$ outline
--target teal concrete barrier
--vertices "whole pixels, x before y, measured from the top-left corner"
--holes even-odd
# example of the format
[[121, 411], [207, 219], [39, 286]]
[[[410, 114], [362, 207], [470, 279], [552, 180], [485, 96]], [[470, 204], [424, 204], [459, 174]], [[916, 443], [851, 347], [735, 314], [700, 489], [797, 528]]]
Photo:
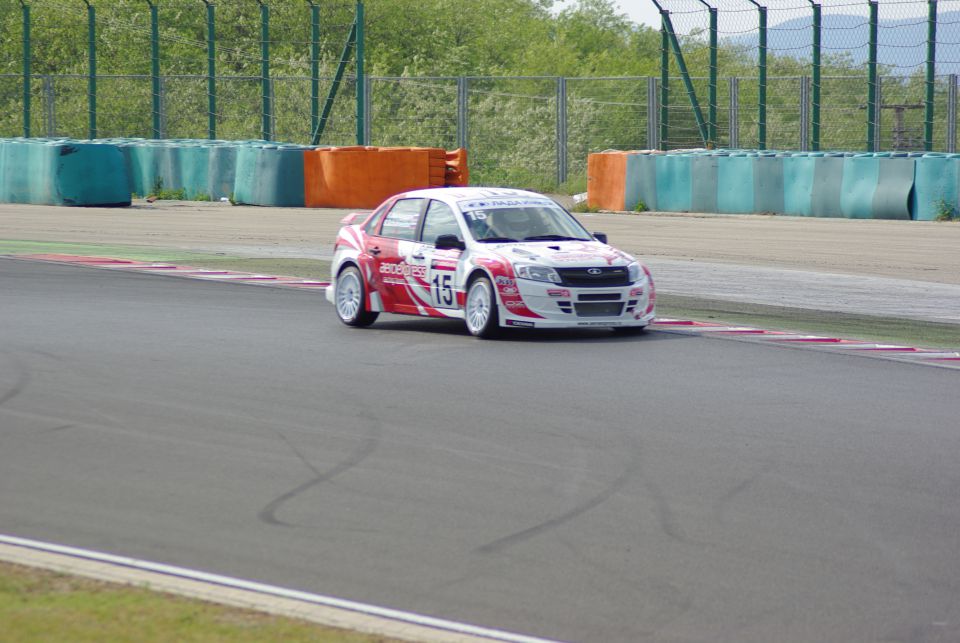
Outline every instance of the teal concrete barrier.
[[175, 141], [134, 140], [119, 145], [126, 158], [130, 176], [130, 188], [133, 193], [144, 196], [157, 193], [158, 188], [168, 193], [183, 190], [185, 198], [191, 200], [215, 200], [232, 197], [235, 187], [237, 150], [241, 147], [262, 144], [258, 141], [217, 141], [188, 139]]
[[0, 201], [16, 203], [77, 206], [128, 206], [131, 201], [126, 163], [118, 146], [76, 141], [33, 139], [0, 139]]
[[720, 158], [718, 178], [718, 185], [717, 212], [724, 213], [754, 213], [754, 172], [755, 158], [742, 153], [733, 153], [728, 156]]
[[725, 158], [714, 155], [694, 155], [691, 159], [691, 185], [690, 189], [691, 197], [690, 210], [697, 212], [718, 212], [719, 163]]
[[914, 219], [928, 221], [935, 220], [942, 214], [960, 211], [960, 195], [957, 190], [960, 185], [960, 155], [952, 154], [948, 155], [930, 153], [914, 159], [915, 167], [915, 175], [913, 199]]
[[308, 147], [289, 145], [269, 145], [245, 146], [238, 150], [236, 165], [236, 176], [234, 194], [235, 201], [242, 204], [282, 207], [305, 207], [303, 151]]
[[892, 158], [887, 154], [861, 154], [845, 158], [841, 194], [841, 210], [844, 216], [850, 218], [898, 219], [910, 219], [910, 195], [914, 180], [914, 161], [904, 157]]
[[641, 200], [648, 210], [660, 210], [657, 195], [656, 166], [656, 156], [645, 152], [627, 155], [627, 162], [625, 186], [625, 210], [635, 210]]
[[[858, 154], [846, 152], [785, 152], [730, 150], [696, 151], [666, 153], [638, 153], [627, 156], [626, 207], [631, 210], [641, 200], [652, 210], [683, 212], [768, 213], [801, 216], [894, 219], [933, 218], [946, 208], [960, 209], [960, 188], [956, 187], [956, 172], [960, 172], [960, 155], [955, 155], [956, 161], [945, 161], [946, 155], [893, 152]], [[945, 195], [932, 197], [931, 192]], [[945, 171], [951, 178], [942, 178]]]
[[207, 183], [210, 195], [213, 200], [219, 200], [223, 198], [232, 198], [235, 191], [237, 146], [217, 142], [209, 146], [207, 160], [208, 164], [207, 175]]
[[691, 210], [692, 201], [691, 184], [692, 156], [688, 154], [655, 155], [656, 175], [656, 190], [658, 209], [663, 211], [680, 212], [687, 212]]
[[840, 196], [840, 209], [843, 216], [849, 218], [871, 218], [872, 206], [879, 176], [880, 160], [872, 154], [863, 154], [855, 157], [844, 159]]
[[787, 156], [782, 160], [783, 168], [783, 212], [788, 215], [801, 216], [812, 216], [812, 198], [814, 187], [816, 158], [804, 153], [798, 153]]
[[824, 154], [810, 153], [814, 161], [814, 178], [811, 193], [811, 216], [822, 217], [843, 217], [841, 202], [844, 174], [844, 156], [833, 154], [828, 155]]
[[767, 154], [756, 157], [754, 165], [753, 201], [753, 211], [759, 213], [783, 213], [785, 208], [785, 191], [783, 162], [786, 155]]
[[879, 170], [871, 210], [868, 217], [878, 219], [888, 219], [907, 220], [911, 219], [913, 210], [912, 195], [914, 189], [915, 177], [916, 159], [909, 159], [905, 153], [892, 153], [890, 158], [878, 158]]

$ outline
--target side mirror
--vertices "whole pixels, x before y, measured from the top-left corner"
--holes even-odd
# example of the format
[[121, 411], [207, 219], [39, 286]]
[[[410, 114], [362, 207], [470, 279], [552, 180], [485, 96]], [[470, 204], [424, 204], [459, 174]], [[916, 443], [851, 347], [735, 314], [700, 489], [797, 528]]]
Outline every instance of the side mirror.
[[464, 250], [466, 246], [464, 242], [455, 235], [451, 234], [442, 234], [437, 237], [434, 244], [436, 249], [441, 250], [451, 249]]
[[363, 215], [359, 212], [352, 212], [347, 215], [341, 219], [340, 224], [344, 226], [351, 225], [358, 221], [356, 220]]
[[595, 239], [600, 242], [604, 244], [608, 244], [608, 237], [606, 233], [600, 232], [591, 233]]

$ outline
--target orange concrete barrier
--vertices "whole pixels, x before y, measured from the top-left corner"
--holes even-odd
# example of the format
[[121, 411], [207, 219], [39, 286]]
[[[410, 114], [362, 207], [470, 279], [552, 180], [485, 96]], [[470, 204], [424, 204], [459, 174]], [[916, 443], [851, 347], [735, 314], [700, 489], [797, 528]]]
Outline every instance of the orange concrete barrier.
[[467, 164], [467, 151], [463, 147], [456, 150], [452, 151], [446, 153], [446, 169], [445, 186], [464, 187], [469, 184], [469, 174]]
[[600, 153], [593, 153], [588, 155], [587, 179], [587, 200], [588, 206], [605, 210], [623, 211], [625, 206], [627, 156], [630, 152], [616, 151], [608, 151]]
[[[449, 154], [441, 148], [387, 148], [353, 146], [338, 148], [322, 148], [304, 152], [305, 203], [307, 207], [373, 208], [393, 194], [415, 189], [450, 185]], [[466, 154], [458, 150], [455, 154], [456, 172], [452, 173], [458, 181], [466, 176]]]

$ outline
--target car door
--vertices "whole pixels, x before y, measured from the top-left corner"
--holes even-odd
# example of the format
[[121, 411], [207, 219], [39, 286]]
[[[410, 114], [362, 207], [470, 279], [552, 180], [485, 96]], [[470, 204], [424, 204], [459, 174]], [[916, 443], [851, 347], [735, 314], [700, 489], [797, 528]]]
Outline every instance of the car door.
[[402, 198], [393, 203], [382, 219], [374, 234], [367, 237], [365, 252], [372, 258], [374, 273], [371, 279], [371, 287], [379, 293], [382, 300], [383, 310], [389, 312], [425, 314], [414, 293], [414, 288], [426, 291], [426, 275], [422, 269], [409, 265], [407, 261], [419, 244], [417, 240], [420, 220], [426, 199], [420, 198]]
[[442, 235], [453, 235], [463, 241], [463, 234], [453, 208], [442, 201], [431, 199], [427, 205], [419, 236], [420, 243], [406, 261], [411, 265], [421, 266], [428, 285], [427, 297], [431, 308], [436, 310], [430, 314], [445, 315], [444, 311], [458, 308], [456, 271], [462, 251], [457, 249], [436, 249], [436, 239]]

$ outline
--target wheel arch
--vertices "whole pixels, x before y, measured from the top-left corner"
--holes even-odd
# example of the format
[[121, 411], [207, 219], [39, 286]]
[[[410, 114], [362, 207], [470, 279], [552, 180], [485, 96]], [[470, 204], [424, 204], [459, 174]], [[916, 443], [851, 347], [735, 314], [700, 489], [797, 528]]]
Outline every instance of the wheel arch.
[[464, 283], [464, 291], [465, 295], [469, 290], [474, 281], [480, 277], [486, 277], [490, 283], [494, 294], [495, 302], [498, 307], [502, 312], [502, 303], [500, 299], [500, 294], [493, 276], [485, 266], [475, 265], [468, 275]]

